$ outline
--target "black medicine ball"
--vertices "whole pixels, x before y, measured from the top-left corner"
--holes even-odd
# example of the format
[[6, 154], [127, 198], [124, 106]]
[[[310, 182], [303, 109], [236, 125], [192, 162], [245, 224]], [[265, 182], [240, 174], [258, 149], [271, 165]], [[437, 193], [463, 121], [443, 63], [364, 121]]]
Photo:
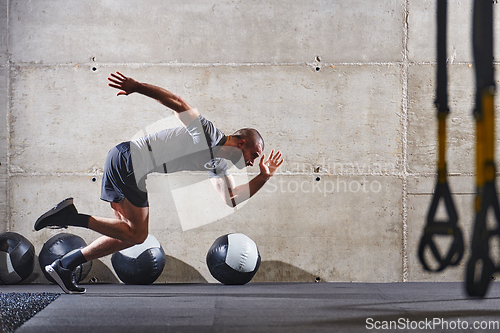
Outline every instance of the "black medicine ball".
[[[51, 282], [55, 283], [51, 276], [45, 271], [45, 266], [52, 264], [55, 260], [63, 258], [63, 257], [83, 248], [88, 244], [79, 236], [68, 233], [60, 233], [53, 236], [45, 242], [39, 255], [39, 263], [45, 277]], [[90, 261], [78, 266], [75, 270], [75, 281], [80, 282], [87, 276], [91, 269], [92, 265], [91, 261]]]
[[35, 250], [33, 244], [23, 236], [14, 232], [8, 232], [0, 234], [0, 284], [13, 284], [18, 283], [26, 279], [32, 274], [34, 267]]
[[158, 240], [152, 235], [148, 235], [147, 239], [142, 243], [120, 251], [113, 254], [111, 258], [112, 265], [120, 280], [126, 284], [146, 285], [151, 284], [160, 276], [164, 268], [166, 261], [166, 256], [162, 247]]

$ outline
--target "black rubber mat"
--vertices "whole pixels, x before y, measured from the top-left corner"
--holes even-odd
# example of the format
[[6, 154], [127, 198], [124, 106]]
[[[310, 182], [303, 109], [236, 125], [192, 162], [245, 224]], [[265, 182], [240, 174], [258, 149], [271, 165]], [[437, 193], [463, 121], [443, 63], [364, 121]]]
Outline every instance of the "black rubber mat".
[[13, 332], [25, 322], [35, 315], [53, 301], [59, 297], [59, 294], [51, 293], [0, 293], [0, 332], [7, 333]]
[[[167, 332], [301, 332], [346, 332], [387, 331], [410, 332], [455, 332], [459, 331], [478, 332], [500, 332], [500, 284], [492, 283], [486, 297], [482, 299], [469, 298], [465, 292], [463, 283], [430, 283], [252, 283], [241, 286], [226, 286], [218, 284], [158, 284], [143, 286], [116, 284], [86, 284], [87, 293], [82, 295], [70, 295], [62, 294], [52, 303], [18, 328], [15, 333], [91, 332], [144, 333]], [[56, 285], [27, 285], [7, 288], [8, 292], [59, 292]], [[0, 285], [0, 293], [6, 289]]]

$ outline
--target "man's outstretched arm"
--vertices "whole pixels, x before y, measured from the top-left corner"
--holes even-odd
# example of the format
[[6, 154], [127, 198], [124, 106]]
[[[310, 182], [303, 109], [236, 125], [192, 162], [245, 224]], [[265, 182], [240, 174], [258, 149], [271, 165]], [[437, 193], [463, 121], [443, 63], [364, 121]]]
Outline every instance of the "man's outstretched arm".
[[260, 170], [260, 174], [255, 177], [247, 184], [240, 185], [235, 187], [233, 178], [230, 176], [223, 178], [211, 178], [214, 187], [218, 193], [228, 206], [233, 207], [250, 198], [261, 189], [264, 185], [274, 174], [277, 169], [283, 162], [281, 151], [277, 151], [275, 155], [273, 149], [265, 162], [265, 155], [262, 156], [259, 164]]
[[177, 116], [185, 126], [189, 125], [193, 120], [197, 118], [200, 114], [194, 109], [183, 99], [179, 96], [171, 92], [164, 88], [150, 84], [136, 81], [133, 78], [127, 77], [119, 72], [111, 73], [108, 78], [109, 86], [120, 90], [117, 94], [117, 96], [124, 95], [128, 95], [134, 93], [138, 93], [147, 96], [156, 100], [165, 106], [175, 111]]

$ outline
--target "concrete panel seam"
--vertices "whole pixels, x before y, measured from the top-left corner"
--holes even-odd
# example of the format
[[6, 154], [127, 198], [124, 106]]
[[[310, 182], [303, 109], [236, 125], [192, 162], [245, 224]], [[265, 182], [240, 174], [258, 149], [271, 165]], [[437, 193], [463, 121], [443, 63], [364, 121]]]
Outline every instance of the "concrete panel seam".
[[11, 193], [10, 188], [10, 166], [11, 158], [10, 160], [11, 140], [11, 95], [11, 67], [10, 38], [10, 0], [7, 0], [6, 7], [7, 25], [6, 30], [7, 38], [6, 36], [7, 63], [5, 66], [7, 70], [7, 74], [6, 91], [7, 95], [6, 112], [6, 141], [7, 146], [6, 163], [6, 172], [7, 176], [6, 183], [6, 203], [7, 227], [7, 231], [11, 231], [11, 206], [10, 197]]
[[409, 64], [408, 56], [409, 52], [408, 47], [408, 40], [409, 34], [408, 30], [409, 26], [409, 0], [404, 2], [404, 20], [403, 47], [402, 76], [402, 128], [403, 170], [402, 174], [403, 178], [402, 183], [402, 222], [403, 224], [402, 229], [403, 233], [402, 238], [402, 282], [408, 282], [408, 211], [408, 190], [407, 186], [408, 168], [408, 116], [408, 86]]
[[[415, 196], [430, 196], [434, 193], [424, 193], [412, 192], [408, 192], [408, 195]], [[477, 193], [473, 192], [461, 192], [459, 193], [453, 193], [453, 196], [467, 196], [474, 195]]]
[[[288, 172], [279, 172], [275, 173], [275, 176], [320, 176], [329, 177], [338, 176], [345, 177], [354, 176], [358, 177], [367, 176], [385, 176], [390, 177], [405, 178], [409, 176], [413, 176], [430, 177], [436, 175], [431, 173], [425, 174], [404, 174], [401, 172], [386, 172], [380, 173], [376, 172], [368, 173], [326, 173], [304, 172]], [[26, 176], [24, 177], [38, 176], [103, 176], [103, 171], [95, 172], [27, 172], [13, 171], [11, 170], [9, 174], [11, 176]], [[258, 175], [258, 172], [248, 172], [243, 174], [252, 177]], [[204, 175], [204, 172], [190, 172], [185, 175]], [[456, 176], [462, 176], [465, 174], [455, 175]], [[235, 173], [234, 175], [239, 175], [239, 173]]]
[[[408, 172], [407, 175], [409, 177], [436, 177], [438, 173], [434, 172]], [[464, 172], [462, 173], [447, 173], [447, 176], [452, 177], [466, 176], [470, 176], [471, 177], [477, 175], [473, 172]], [[500, 176], [500, 173], [496, 173], [497, 176]]]
[[[65, 173], [57, 172], [59, 173], [41, 172], [26, 172], [10, 171], [10, 176], [13, 176], [20, 177], [18, 176], [25, 177], [39, 176], [42, 177], [73, 176], [83, 176], [87, 177], [94, 176], [102, 176], [103, 172], [92, 173], [78, 172], [69, 172]], [[103, 163], [104, 165], [104, 160]]]
[[[374, 172], [369, 173], [365, 172], [351, 173], [319, 173], [311, 171], [312, 172], [294, 172], [284, 171], [275, 173], [276, 176], [312, 176], [310, 175], [319, 176], [386, 176], [403, 178], [414, 177], [437, 177], [435, 172]], [[12, 171], [12, 169], [8, 175], [19, 176], [102, 176], [103, 172], [102, 171], [94, 172], [59, 172], [55, 173], [47, 172], [26, 172]], [[465, 172], [461, 173], [448, 173], [448, 177], [473, 177], [477, 174], [473, 172]], [[249, 176], [254, 176], [260, 174], [257, 172], [246, 172], [245, 174]], [[188, 174], [205, 174], [202, 172], [191, 172]], [[500, 177], [500, 172], [495, 174]]]
[[403, 177], [402, 172], [343, 172], [345, 173], [339, 172], [331, 172], [326, 173], [324, 172], [320, 173], [314, 172], [289, 172], [285, 171], [280, 173], [276, 173], [275, 175], [308, 176], [308, 175], [321, 176], [331, 177], [332, 176], [386, 176], [399, 177]]
[[[46, 63], [24, 62], [17, 62], [16, 66], [48, 67], [52, 68], [56, 67], [69, 68], [77, 65], [93, 67], [97, 65], [100, 67], [111, 67], [124, 66], [133, 68], [150, 67], [156, 66], [159, 67], [225, 67], [254, 67], [277, 66], [293, 66], [316, 67], [320, 64], [316, 62], [311, 63], [305, 62], [296, 62], [290, 63], [286, 62], [252, 63], [236, 63], [232, 62], [210, 63], [183, 63], [175, 62], [153, 63], [136, 62], [134, 63], [101, 63], [97, 62], [73, 63]], [[339, 66], [360, 66], [367, 67], [388, 66], [400, 66], [403, 62], [331, 62], [329, 63], [321, 63], [320, 67]]]
[[[435, 61], [424, 61], [420, 62], [409, 62], [409, 66], [413, 66], [430, 65], [437, 65], [437, 62]], [[474, 64], [471, 62], [455, 62], [451, 63], [448, 63], [447, 66], [462, 65], [467, 65], [471, 66]], [[494, 62], [494, 64], [500, 64], [500, 62]]]
[[[116, 66], [149, 67], [153, 66], [168, 67], [206, 67], [211, 66], [215, 67], [230, 66], [238, 67], [253, 66], [305, 66], [314, 67], [320, 64], [323, 66], [366, 66], [370, 67], [383, 66], [400, 66], [404, 61], [384, 62], [320, 62], [271, 62], [267, 63], [259, 62], [244, 62], [240, 63], [234, 62], [222, 62], [200, 63], [182, 63], [173, 61], [175, 62], [157, 62], [153, 63], [139, 62], [123, 62], [119, 63], [105, 62], [82, 62], [60, 63], [32, 62], [16, 62], [15, 64], [22, 66], [30, 65], [36, 67], [73, 67], [78, 64], [79, 65], [92, 67], [96, 65], [110, 67]], [[431, 65], [436, 65], [437, 61], [408, 61], [408, 66]], [[447, 64], [449, 65], [473, 65], [473, 62], [455, 61], [452, 63]], [[0, 67], [9, 68], [11, 64], [0, 64]], [[494, 61], [493, 65], [500, 65], [500, 61]]]

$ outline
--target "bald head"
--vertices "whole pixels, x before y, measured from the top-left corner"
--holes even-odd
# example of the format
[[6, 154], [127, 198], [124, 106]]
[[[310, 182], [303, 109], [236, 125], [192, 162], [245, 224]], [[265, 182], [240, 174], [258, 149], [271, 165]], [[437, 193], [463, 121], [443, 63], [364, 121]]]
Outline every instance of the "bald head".
[[238, 139], [239, 140], [243, 139], [247, 142], [247, 147], [254, 147], [260, 144], [261, 145], [261, 149], [264, 150], [264, 141], [262, 137], [258, 131], [252, 128], [244, 128], [235, 132], [232, 136]]

